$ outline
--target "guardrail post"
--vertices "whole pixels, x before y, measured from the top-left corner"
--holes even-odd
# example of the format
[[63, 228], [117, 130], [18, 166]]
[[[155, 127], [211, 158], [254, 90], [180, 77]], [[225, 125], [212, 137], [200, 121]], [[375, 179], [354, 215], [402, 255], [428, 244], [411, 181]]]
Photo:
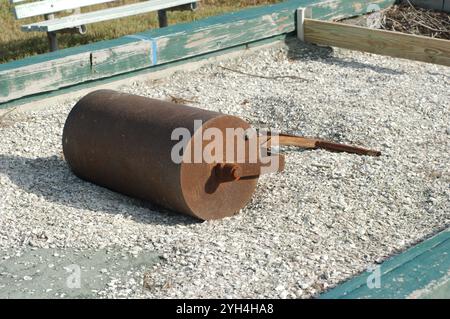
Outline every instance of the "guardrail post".
[[304, 19], [307, 18], [312, 18], [312, 8], [308, 7], [305, 8], [301, 7], [296, 10], [297, 15], [296, 20], [297, 18], [297, 23], [296, 27], [297, 33], [297, 38], [301, 40], [302, 41], [304, 41]]

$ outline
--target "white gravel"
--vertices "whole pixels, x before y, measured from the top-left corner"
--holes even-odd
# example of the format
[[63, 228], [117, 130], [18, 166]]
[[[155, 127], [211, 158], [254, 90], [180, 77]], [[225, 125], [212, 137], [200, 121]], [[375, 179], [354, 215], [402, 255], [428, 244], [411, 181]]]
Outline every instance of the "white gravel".
[[[295, 75], [310, 80], [282, 79], [272, 80], [238, 74], [212, 64], [190, 73], [179, 72], [164, 80], [135, 83], [122, 87], [123, 91], [151, 97], [168, 99], [169, 95], [197, 101], [195, 106], [240, 116], [258, 127], [266, 127], [379, 149], [384, 154], [379, 158], [314, 151], [287, 150], [285, 173], [262, 177], [251, 203], [237, 216], [221, 220], [199, 223], [187, 217], [164, 211], [153, 211], [149, 205], [82, 181], [73, 175], [62, 158], [61, 135], [64, 122], [75, 100], [31, 111], [11, 113], [0, 125], [0, 247], [5, 257], [32, 249], [103, 249], [110, 247], [129, 252], [157, 252], [162, 259], [131, 278], [113, 279], [94, 295], [102, 297], [262, 297], [307, 298], [327, 289], [448, 226], [450, 217], [450, 68], [342, 50], [290, 44], [288, 48], [265, 49], [220, 64], [229, 68], [266, 76]], [[109, 269], [107, 263], [99, 269]]]

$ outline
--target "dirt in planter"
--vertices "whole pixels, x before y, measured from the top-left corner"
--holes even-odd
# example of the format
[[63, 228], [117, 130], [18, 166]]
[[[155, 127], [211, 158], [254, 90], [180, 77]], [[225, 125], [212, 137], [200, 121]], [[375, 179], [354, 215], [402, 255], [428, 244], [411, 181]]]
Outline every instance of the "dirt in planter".
[[450, 40], [450, 14], [440, 11], [431, 10], [415, 7], [406, 0], [404, 4], [394, 5], [383, 10], [339, 21], [343, 23], [377, 29], [381, 29], [406, 33]]
[[408, 0], [405, 4], [395, 5], [385, 10], [383, 10], [380, 23], [380, 27], [385, 30], [402, 32], [406, 33], [433, 37], [450, 40], [450, 14], [444, 12], [425, 9], [413, 6]]

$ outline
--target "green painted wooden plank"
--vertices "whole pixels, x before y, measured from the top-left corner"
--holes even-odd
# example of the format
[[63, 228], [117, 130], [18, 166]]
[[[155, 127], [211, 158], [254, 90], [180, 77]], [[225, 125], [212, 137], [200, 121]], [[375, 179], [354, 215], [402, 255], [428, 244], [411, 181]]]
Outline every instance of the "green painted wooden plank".
[[396, 1], [384, 0], [367, 0], [351, 1], [333, 0], [328, 1], [323, 1], [319, 3], [312, 7], [312, 18], [316, 19], [325, 20], [331, 20], [335, 21], [349, 17], [364, 14], [368, 12], [372, 12], [376, 8], [384, 9], [394, 4]]
[[63, 57], [5, 71], [0, 71], [0, 102], [6, 101], [24, 96], [56, 89], [73, 84], [122, 73], [139, 68], [147, 67], [153, 65], [151, 58], [151, 43], [147, 41], [129, 40], [129, 43], [115, 46], [110, 48], [100, 49], [94, 51], [68, 55]]
[[63, 87], [95, 79], [114, 75], [153, 65], [151, 50], [151, 43], [131, 38], [121, 38], [113, 41], [113, 46], [105, 41], [96, 44], [63, 50], [29, 58], [22, 60], [0, 65], [0, 103], [25, 96], [57, 89]]
[[151, 41], [137, 41], [139, 42], [134, 42], [124, 45], [94, 51], [90, 53], [91, 73], [90, 79], [102, 78], [135, 70], [151, 66], [155, 64], [152, 58], [153, 56], [152, 50], [154, 49]]
[[447, 276], [450, 269], [450, 228], [435, 236], [409, 249], [403, 253], [389, 259], [380, 265], [381, 283], [381, 287], [370, 289], [367, 284], [367, 280], [371, 273], [365, 272], [356, 277], [325, 293], [320, 296], [321, 299], [365, 298], [404, 298], [425, 287], [432, 282], [439, 280]]
[[231, 14], [217, 18], [205, 20], [192, 26], [185, 26], [181, 31], [177, 31], [159, 36], [152, 32], [148, 32], [140, 33], [141, 36], [152, 38], [156, 41], [158, 63], [165, 63], [174, 61], [183, 58], [191, 57], [203, 53], [217, 51], [226, 48], [270, 37], [295, 31], [295, 10], [297, 6], [292, 5], [288, 7], [284, 6], [272, 6], [269, 8], [263, 8], [248, 10], [245, 15], [240, 14]]
[[450, 255], [450, 240], [447, 240], [431, 250], [427, 251], [410, 261], [386, 274], [381, 276], [381, 286], [379, 289], [375, 288], [371, 289], [366, 285], [357, 290], [351, 292], [344, 298], [385, 298], [394, 299], [405, 298], [417, 291], [424, 289], [431, 283], [444, 278], [449, 270], [450, 264]]
[[[232, 13], [184, 24], [180, 24], [131, 36], [58, 51], [0, 65], [0, 103], [43, 92], [54, 90], [84, 82], [125, 73], [212, 52], [279, 35], [294, 33], [296, 26], [295, 10], [299, 7], [313, 6], [313, 17], [319, 19], [330, 19], [358, 14], [369, 1], [333, 0], [322, 1], [314, 0], [291, 0], [279, 4], [247, 9]], [[392, 4], [395, 0], [372, 0], [382, 7]]]
[[66, 85], [90, 79], [91, 68], [90, 63], [90, 53], [87, 52], [68, 56], [63, 58], [48, 61], [21, 68], [14, 69], [7, 72], [0, 72], [0, 102], [22, 97], [22, 96], [54, 89]]
[[109, 48], [116, 46], [122, 45], [137, 41], [137, 39], [126, 37], [122, 37], [120, 38], [111, 40], [101, 41], [89, 44], [58, 50], [59, 51], [45, 53], [29, 57], [19, 60], [12, 61], [7, 63], [0, 64], [0, 72], [11, 70], [22, 67], [28, 66], [39, 63], [46, 62], [51, 60], [55, 60], [77, 54], [82, 53]]
[[92, 81], [84, 82], [73, 85], [56, 90], [40, 93], [9, 101], [5, 103], [0, 103], [0, 109], [6, 109], [19, 106], [23, 104], [57, 96], [63, 94], [75, 92], [80, 90], [94, 87], [137, 76], [148, 74], [154, 72], [176, 67], [182, 67], [184, 64], [189, 63], [196, 62], [238, 51], [256, 47], [279, 41], [295, 41], [296, 37], [291, 34], [283, 34], [277, 36], [252, 42], [218, 51], [211, 52], [189, 58], [179, 60], [172, 62], [153, 66], [153, 67], [143, 69], [135, 70], [110, 77], [97, 79]]

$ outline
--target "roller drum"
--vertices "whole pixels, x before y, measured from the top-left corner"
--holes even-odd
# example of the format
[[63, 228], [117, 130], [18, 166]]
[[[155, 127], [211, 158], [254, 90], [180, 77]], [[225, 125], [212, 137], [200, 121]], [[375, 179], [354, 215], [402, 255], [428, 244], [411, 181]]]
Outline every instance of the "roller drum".
[[74, 173], [82, 179], [130, 196], [146, 200], [169, 209], [205, 220], [221, 218], [235, 214], [249, 201], [256, 187], [257, 177], [243, 179], [220, 184], [214, 173], [215, 163], [189, 163], [184, 156], [182, 163], [175, 163], [171, 156], [173, 147], [180, 141], [172, 139], [172, 132], [177, 128], [187, 128], [192, 136], [200, 131], [194, 124], [194, 120], [202, 120], [202, 131], [210, 127], [218, 128], [226, 137], [225, 128], [250, 128], [249, 124], [240, 118], [188, 106], [107, 90], [99, 90], [91, 93], [81, 99], [70, 112], [65, 124], [63, 134], [63, 148], [65, 159]]

